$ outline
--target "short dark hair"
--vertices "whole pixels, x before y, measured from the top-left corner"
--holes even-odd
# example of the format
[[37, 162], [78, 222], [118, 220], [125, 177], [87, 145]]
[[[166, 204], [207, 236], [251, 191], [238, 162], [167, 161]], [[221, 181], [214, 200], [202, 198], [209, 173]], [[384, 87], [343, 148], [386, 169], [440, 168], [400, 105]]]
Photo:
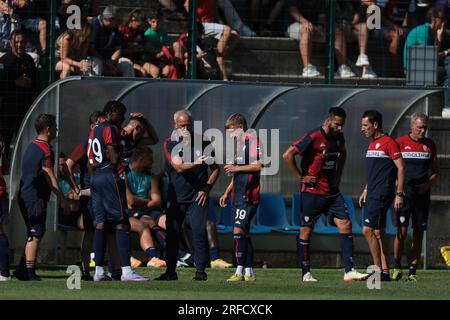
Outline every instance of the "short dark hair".
[[89, 117], [89, 122], [91, 125], [97, 123], [98, 119], [102, 116], [102, 112], [100, 111], [95, 111], [91, 113]]
[[153, 151], [151, 148], [147, 147], [139, 147], [137, 148], [136, 148], [133, 154], [133, 161], [137, 161], [143, 158], [151, 158], [153, 155]]
[[131, 121], [137, 121], [141, 126], [146, 127], [148, 126], [148, 122], [146, 118], [142, 117], [132, 117], [128, 120]]
[[346, 113], [344, 109], [340, 107], [333, 107], [328, 110], [328, 116], [330, 119], [336, 117], [340, 117], [344, 119], [346, 118]]
[[244, 131], [247, 131], [248, 128], [246, 119], [245, 118], [243, 115], [238, 113], [233, 113], [235, 114], [230, 115], [226, 121], [225, 126], [226, 130], [227, 129], [231, 126], [235, 126], [242, 125]]
[[56, 126], [56, 118], [54, 115], [48, 114], [39, 114], [35, 121], [35, 127], [37, 134], [43, 133], [43, 131], [47, 128], [54, 126]]
[[425, 22], [427, 23], [431, 23], [433, 18], [435, 19], [438, 18], [445, 20], [445, 14], [443, 10], [439, 10], [435, 8], [431, 7], [427, 12], [425, 18]]
[[382, 114], [376, 110], [368, 110], [363, 113], [362, 118], [367, 118], [368, 120], [371, 124], [378, 123], [379, 129], [382, 129]]
[[116, 100], [111, 100], [106, 103], [103, 110], [103, 114], [106, 116], [114, 112], [119, 112], [125, 114], [127, 109], [126, 109], [125, 105], [121, 102]]
[[24, 31], [20, 30], [16, 30], [18, 29], [15, 30], [10, 33], [9, 41], [10, 39], [10, 41], [14, 39], [15, 37], [20, 35], [26, 39], [26, 35]]

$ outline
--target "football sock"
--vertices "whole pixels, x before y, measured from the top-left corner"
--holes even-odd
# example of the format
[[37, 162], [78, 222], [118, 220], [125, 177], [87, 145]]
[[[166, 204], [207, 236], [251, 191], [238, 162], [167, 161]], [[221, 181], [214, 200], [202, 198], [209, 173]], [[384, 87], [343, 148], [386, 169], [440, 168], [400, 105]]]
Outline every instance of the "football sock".
[[410, 264], [409, 269], [409, 273], [410, 275], [414, 275], [416, 274], [417, 266], [418, 265]]
[[247, 249], [247, 239], [245, 235], [243, 234], [235, 234], [234, 237], [234, 247], [235, 251], [236, 263], [239, 266], [243, 266], [245, 265]]
[[26, 267], [29, 279], [35, 276], [35, 261], [33, 260], [26, 260]]
[[242, 265], [238, 265], [236, 269], [235, 275], [236, 274], [241, 276], [243, 275], [244, 267]]
[[252, 268], [253, 266], [254, 254], [254, 250], [251, 239], [248, 235], [247, 237], [247, 250], [245, 262], [245, 268]]
[[210, 255], [210, 260], [213, 261], [219, 259], [219, 248], [217, 247], [213, 247], [212, 249], [211, 247], [209, 251]]
[[8, 253], [9, 249], [9, 245], [7, 236], [4, 234], [0, 234], [0, 274], [3, 276], [8, 277], [10, 276], [9, 263], [9, 255]]
[[157, 256], [157, 252], [156, 248], [152, 247], [150, 247], [146, 249], [145, 253], [146, 255], [149, 260]]
[[103, 276], [104, 274], [104, 270], [103, 266], [96, 266], [95, 269], [95, 274], [98, 276]]
[[345, 271], [346, 273], [351, 271], [353, 268], [353, 238], [352, 233], [348, 233], [346, 234], [341, 233], [339, 236], [340, 244], [343, 256], [344, 261]]
[[131, 257], [130, 248], [130, 236], [128, 231], [126, 230], [120, 229], [116, 229], [116, 239], [121, 265], [123, 267], [131, 266], [130, 265], [130, 255]]
[[156, 225], [151, 228], [151, 233], [154, 238], [158, 243], [162, 249], [165, 249], [166, 245], [166, 231], [158, 226]]
[[309, 252], [310, 248], [310, 241], [308, 240], [304, 240], [300, 238], [297, 238], [297, 250], [298, 258], [302, 272], [302, 276], [309, 272], [310, 270], [310, 256]]
[[250, 277], [248, 276], [252, 276], [254, 275], [253, 270], [251, 267], [246, 267], [245, 270], [245, 276]]
[[398, 258], [394, 259], [395, 264], [395, 268], [397, 269], [401, 269], [402, 268], [401, 265], [401, 258], [397, 259]]
[[94, 255], [95, 265], [98, 266], [104, 266], [104, 258], [106, 247], [106, 240], [105, 231], [102, 229], [95, 229], [94, 236], [94, 246], [93, 244], [94, 250]]

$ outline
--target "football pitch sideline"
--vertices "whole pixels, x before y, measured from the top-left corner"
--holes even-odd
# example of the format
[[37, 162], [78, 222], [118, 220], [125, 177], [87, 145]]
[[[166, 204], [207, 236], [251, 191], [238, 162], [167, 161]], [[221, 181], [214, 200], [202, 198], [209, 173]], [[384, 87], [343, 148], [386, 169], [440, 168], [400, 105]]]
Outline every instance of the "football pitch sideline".
[[[234, 271], [228, 270], [207, 269], [208, 275], [208, 281], [204, 282], [192, 281], [193, 269], [178, 269], [179, 280], [163, 282], [155, 281], [136, 283], [115, 281], [111, 282], [82, 282], [79, 290], [69, 290], [66, 283], [68, 276], [65, 267], [55, 268], [37, 270], [43, 281], [39, 282], [25, 282], [14, 279], [8, 282], [0, 282], [0, 300], [11, 299], [73, 299], [138, 300], [142, 299], [161, 300], [181, 300], [185, 299], [194, 300], [231, 300], [276, 300], [281, 299], [292, 300], [300, 300], [317, 299], [324, 300], [337, 299], [341, 300], [368, 299], [408, 300], [413, 299], [443, 299], [450, 300], [450, 270], [436, 270], [418, 271], [418, 282], [407, 282], [403, 279], [397, 282], [382, 282], [380, 289], [369, 290], [365, 281], [348, 283], [343, 281], [343, 271], [339, 269], [313, 269], [313, 275], [320, 281], [316, 283], [301, 283], [298, 269], [256, 269], [257, 280], [253, 282], [241, 282], [227, 283], [226, 280]], [[144, 268], [138, 268], [139, 273], [152, 279], [161, 274], [163, 270]]]

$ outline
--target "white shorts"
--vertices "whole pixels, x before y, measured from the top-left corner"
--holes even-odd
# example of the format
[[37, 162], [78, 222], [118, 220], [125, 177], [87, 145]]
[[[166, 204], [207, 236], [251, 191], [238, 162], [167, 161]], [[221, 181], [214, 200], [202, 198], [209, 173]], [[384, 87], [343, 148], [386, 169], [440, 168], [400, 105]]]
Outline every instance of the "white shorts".
[[[204, 28], [204, 35], [210, 37], [212, 37], [218, 40], [221, 38], [224, 30], [225, 25], [216, 23], [203, 22], [202, 24]], [[236, 31], [232, 30], [232, 33], [238, 35], [238, 33]]]
[[[301, 23], [297, 22], [295, 22], [290, 25], [289, 25], [287, 29], [286, 34], [289, 38], [294, 39], [298, 41], [300, 40], [300, 33]], [[313, 36], [313, 42], [324, 42], [325, 40], [325, 31], [322, 26], [314, 26]]]

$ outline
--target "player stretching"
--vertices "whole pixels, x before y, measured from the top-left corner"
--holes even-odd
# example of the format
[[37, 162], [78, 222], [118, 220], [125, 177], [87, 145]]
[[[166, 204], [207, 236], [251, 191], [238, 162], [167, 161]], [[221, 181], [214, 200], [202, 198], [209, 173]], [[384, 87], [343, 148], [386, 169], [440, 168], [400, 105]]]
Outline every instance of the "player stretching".
[[225, 172], [232, 175], [232, 179], [224, 194], [220, 197], [219, 201], [220, 207], [226, 207], [229, 195], [231, 192], [231, 212], [235, 216], [233, 233], [235, 254], [237, 266], [236, 272], [226, 281], [256, 281], [253, 271], [253, 260], [254, 252], [252, 242], [249, 233], [252, 219], [255, 215], [259, 204], [260, 192], [260, 173], [262, 166], [260, 159], [261, 155], [261, 150], [258, 138], [254, 132], [248, 130], [246, 119], [240, 114], [233, 114], [226, 121], [225, 127], [230, 136], [237, 141], [237, 150], [233, 146], [234, 160], [232, 164], [227, 163], [224, 167]]
[[402, 276], [401, 265], [402, 254], [410, 218], [412, 219], [413, 238], [412, 247], [412, 255], [409, 261], [409, 274], [406, 280], [413, 281], [417, 281], [416, 275], [416, 271], [421, 252], [423, 235], [427, 228], [427, 224], [430, 202], [430, 188], [432, 183], [436, 180], [438, 176], [437, 153], [435, 144], [432, 140], [425, 137], [428, 126], [428, 118], [425, 114], [416, 113], [412, 115], [410, 125], [411, 133], [397, 139], [406, 167], [406, 178], [405, 182], [406, 196], [403, 208], [397, 212], [396, 218], [398, 231], [394, 243], [394, 254], [395, 266], [392, 278], [394, 280], [400, 280]]
[[390, 276], [388, 263], [389, 245], [385, 231], [387, 213], [395, 197], [394, 208], [397, 210], [401, 208], [403, 204], [405, 171], [404, 164], [398, 145], [394, 140], [382, 131], [382, 116], [377, 110], [370, 110], [363, 113], [361, 122], [362, 126], [361, 130], [367, 137], [372, 139], [366, 155], [367, 163], [367, 184], [359, 200], [360, 207], [365, 206], [365, 214], [363, 232], [369, 246], [375, 268], [375, 272], [381, 272], [381, 281], [390, 281]]
[[130, 267], [130, 237], [129, 232], [130, 226], [127, 213], [125, 183], [118, 175], [117, 168], [119, 164], [118, 141], [119, 129], [124, 119], [126, 108], [120, 101], [108, 101], [103, 111], [104, 119], [100, 119], [90, 133], [89, 137], [88, 156], [89, 162], [94, 168], [91, 180], [92, 209], [94, 214], [94, 222], [95, 230], [94, 237], [95, 269], [94, 281], [112, 280], [104, 272], [104, 259], [106, 243], [106, 237], [105, 232], [115, 232], [122, 270], [121, 281], [146, 281], [147, 279], [135, 273]]
[[[329, 109], [327, 118], [322, 126], [307, 133], [286, 150], [283, 157], [293, 175], [301, 181], [301, 200], [300, 219], [301, 227], [299, 237], [297, 241], [297, 251], [302, 270], [302, 281], [307, 282], [313, 282], [317, 281], [310, 272], [310, 239], [315, 223], [322, 213], [330, 214], [339, 230], [339, 236], [345, 267], [344, 281], [363, 280], [367, 278], [367, 274], [360, 273], [353, 268], [353, 244], [352, 227], [344, 201], [339, 189], [339, 184], [346, 158], [346, 152], [344, 136], [342, 132], [346, 117], [345, 111], [341, 108], [334, 107]], [[301, 156], [301, 169], [298, 168], [295, 159], [296, 154]]]

